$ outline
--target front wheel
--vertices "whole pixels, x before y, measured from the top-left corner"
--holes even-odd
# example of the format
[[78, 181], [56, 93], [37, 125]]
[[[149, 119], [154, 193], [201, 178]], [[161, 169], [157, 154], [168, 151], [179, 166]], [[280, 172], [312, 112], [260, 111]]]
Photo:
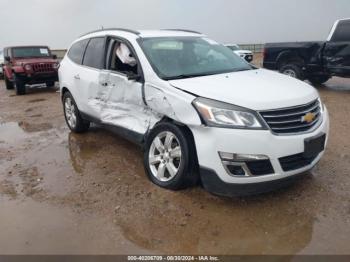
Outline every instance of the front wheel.
[[90, 126], [90, 122], [87, 121], [82, 118], [75, 102], [72, 96], [69, 92], [66, 92], [63, 97], [63, 101], [64, 113], [65, 119], [68, 126], [72, 131], [76, 133], [80, 133], [84, 132], [88, 130]]
[[4, 74], [5, 85], [7, 90], [11, 90], [14, 89], [14, 85], [13, 84], [6, 76], [6, 74]]
[[21, 77], [14, 75], [14, 79], [16, 94], [19, 95], [25, 95], [26, 93], [26, 87], [25, 80], [24, 82], [22, 78], [21, 80]]
[[300, 66], [296, 64], [285, 64], [287, 65], [283, 65], [279, 70], [280, 73], [287, 75], [291, 77], [296, 78], [302, 80], [304, 80], [304, 75], [301, 66]]
[[144, 160], [145, 170], [150, 180], [155, 184], [166, 189], [177, 190], [191, 186], [197, 183], [198, 179], [197, 178], [198, 176], [195, 169], [196, 165], [196, 154], [194, 148], [194, 144], [189, 135], [186, 129], [175, 125], [171, 123], [165, 122], [157, 125], [151, 132], [146, 142], [144, 154]]

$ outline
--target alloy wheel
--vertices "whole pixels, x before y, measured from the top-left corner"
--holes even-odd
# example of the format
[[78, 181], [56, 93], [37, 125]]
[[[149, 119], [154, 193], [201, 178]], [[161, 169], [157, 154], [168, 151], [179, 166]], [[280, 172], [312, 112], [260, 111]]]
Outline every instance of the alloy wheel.
[[67, 97], [65, 100], [64, 106], [65, 108], [65, 113], [67, 121], [70, 127], [70, 128], [75, 129], [77, 120], [75, 107], [74, 103], [70, 97]]
[[178, 138], [172, 132], [166, 131], [167, 132], [162, 132], [157, 135], [152, 142], [149, 153], [149, 165], [153, 176], [158, 180], [162, 182], [167, 182], [173, 179], [177, 174], [181, 165], [182, 155], [181, 147]]
[[283, 74], [287, 75], [291, 77], [296, 78], [296, 72], [294, 70], [290, 69], [287, 69], [283, 71]]

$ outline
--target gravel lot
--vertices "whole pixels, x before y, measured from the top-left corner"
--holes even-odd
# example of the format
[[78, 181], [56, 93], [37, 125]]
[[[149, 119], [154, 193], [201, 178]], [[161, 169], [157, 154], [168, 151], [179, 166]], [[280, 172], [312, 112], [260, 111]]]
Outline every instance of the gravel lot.
[[0, 254], [202, 254], [350, 254], [350, 119], [350, 79], [333, 78], [324, 86], [317, 87], [330, 112], [331, 120], [331, 132], [327, 152], [312, 174], [288, 189], [259, 196], [229, 199], [212, 196], [199, 187], [178, 192], [166, 191], [155, 186], [148, 181], [143, 170], [142, 155], [140, 148], [107, 131], [94, 127], [86, 134], [78, 135], [70, 133], [64, 121], [59, 94], [54, 89], [32, 88], [26, 96], [15, 96], [13, 91], [7, 91], [0, 80]]

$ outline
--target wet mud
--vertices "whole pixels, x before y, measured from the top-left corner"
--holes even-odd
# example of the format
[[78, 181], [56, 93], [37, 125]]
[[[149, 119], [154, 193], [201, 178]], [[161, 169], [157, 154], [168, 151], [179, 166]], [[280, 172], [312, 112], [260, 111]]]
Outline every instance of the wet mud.
[[336, 78], [317, 88], [329, 110], [331, 118], [331, 132], [327, 152], [317, 167], [306, 177], [294, 185], [286, 189], [258, 196], [228, 199], [214, 196], [206, 192], [200, 187], [174, 192], [161, 189], [149, 182], [144, 173], [141, 148], [97, 126], [93, 126], [86, 134], [72, 134], [65, 125], [59, 94], [53, 89], [33, 89], [25, 96], [13, 96], [14, 92], [6, 90], [2, 80], [0, 85], [0, 254], [204, 254], [350, 254], [350, 121], [348, 115], [350, 111], [350, 80]]

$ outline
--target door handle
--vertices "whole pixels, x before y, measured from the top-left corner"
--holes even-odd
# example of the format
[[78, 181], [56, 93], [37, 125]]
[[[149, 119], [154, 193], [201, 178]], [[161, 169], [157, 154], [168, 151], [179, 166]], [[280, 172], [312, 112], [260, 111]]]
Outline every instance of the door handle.
[[80, 80], [80, 78], [79, 74], [77, 75], [75, 75], [74, 78], [78, 80]]

